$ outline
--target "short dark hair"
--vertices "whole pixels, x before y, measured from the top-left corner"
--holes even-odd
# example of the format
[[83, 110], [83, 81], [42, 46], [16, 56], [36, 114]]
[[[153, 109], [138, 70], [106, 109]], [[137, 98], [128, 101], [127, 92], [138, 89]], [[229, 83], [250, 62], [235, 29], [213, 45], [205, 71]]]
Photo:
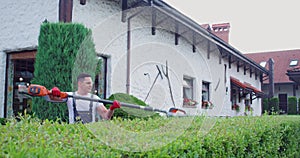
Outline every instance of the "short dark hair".
[[82, 73], [80, 74], [79, 74], [77, 78], [77, 82], [80, 82], [78, 81], [82, 82], [83, 81], [85, 77], [90, 77], [92, 76], [86, 73]]

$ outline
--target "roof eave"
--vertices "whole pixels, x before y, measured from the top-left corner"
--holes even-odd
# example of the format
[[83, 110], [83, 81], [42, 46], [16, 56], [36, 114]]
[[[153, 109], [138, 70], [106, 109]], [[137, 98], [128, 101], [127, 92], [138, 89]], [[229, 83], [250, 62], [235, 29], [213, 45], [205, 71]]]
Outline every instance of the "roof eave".
[[156, 6], [166, 10], [169, 13], [175, 16], [173, 17], [177, 19], [180, 21], [184, 24], [184, 23], [188, 25], [190, 27], [196, 32], [200, 34], [205, 37], [212, 42], [213, 42], [221, 47], [233, 55], [244, 61], [245, 61], [258, 70], [268, 75], [269, 73], [269, 71], [255, 62], [243, 55], [241, 52], [234, 48], [224, 41], [220, 39], [220, 38], [201, 27], [200, 25], [191, 19], [181, 13], [166, 3], [160, 0], [153, 0], [153, 4]]

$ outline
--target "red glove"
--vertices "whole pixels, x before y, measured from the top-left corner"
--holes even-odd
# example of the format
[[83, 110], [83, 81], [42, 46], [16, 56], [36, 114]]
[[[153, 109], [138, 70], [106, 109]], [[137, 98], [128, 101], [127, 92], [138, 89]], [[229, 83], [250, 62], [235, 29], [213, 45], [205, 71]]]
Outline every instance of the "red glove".
[[51, 93], [54, 97], [55, 96], [59, 97], [61, 93], [62, 92], [58, 89], [60, 88], [54, 87], [51, 89]]
[[110, 107], [111, 112], [112, 111], [117, 108], [120, 108], [121, 107], [120, 103], [116, 100], [114, 100], [112, 105]]

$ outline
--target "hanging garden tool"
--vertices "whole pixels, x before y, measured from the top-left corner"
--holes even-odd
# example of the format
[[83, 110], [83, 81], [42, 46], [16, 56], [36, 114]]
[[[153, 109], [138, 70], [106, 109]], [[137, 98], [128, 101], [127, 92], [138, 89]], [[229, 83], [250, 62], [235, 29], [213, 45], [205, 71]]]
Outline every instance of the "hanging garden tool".
[[157, 64], [156, 66], [158, 70], [158, 73], [153, 82], [150, 88], [150, 89], [147, 94], [146, 98], [144, 100], [145, 103], [151, 91], [154, 86], [154, 85], [156, 82], [159, 76], [160, 76], [162, 80], [163, 78], [163, 77], [160, 69]]
[[166, 60], [166, 73], [162, 67], [163, 71], [163, 73], [166, 78], [167, 78], [169, 90], [172, 102], [174, 107], [176, 107], [174, 99], [172, 90], [171, 85], [170, 79], [168, 71], [168, 64]]

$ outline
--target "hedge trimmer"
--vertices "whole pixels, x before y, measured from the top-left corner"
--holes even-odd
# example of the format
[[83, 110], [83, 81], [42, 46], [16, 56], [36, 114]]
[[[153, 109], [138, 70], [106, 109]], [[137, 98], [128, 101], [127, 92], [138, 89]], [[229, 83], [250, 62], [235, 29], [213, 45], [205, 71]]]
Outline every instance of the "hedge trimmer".
[[[32, 84], [29, 86], [19, 85], [18, 89], [19, 93], [26, 94], [35, 97], [42, 97], [47, 101], [56, 103], [60, 103], [67, 102], [67, 98], [72, 98], [96, 102], [100, 102], [106, 104], [113, 104], [113, 101], [104, 99], [99, 99], [84, 97], [76, 95], [71, 95], [66, 92], [62, 92], [61, 91], [60, 96], [53, 96], [51, 91], [49, 90], [45, 87], [40, 85]], [[138, 109], [148, 111], [165, 113], [168, 116], [185, 116], [186, 114], [187, 113], [183, 110], [178, 108], [173, 107], [171, 108], [167, 111], [155, 108], [148, 106], [140, 106], [138, 105], [121, 102], [120, 101], [121, 107], [125, 107]]]

